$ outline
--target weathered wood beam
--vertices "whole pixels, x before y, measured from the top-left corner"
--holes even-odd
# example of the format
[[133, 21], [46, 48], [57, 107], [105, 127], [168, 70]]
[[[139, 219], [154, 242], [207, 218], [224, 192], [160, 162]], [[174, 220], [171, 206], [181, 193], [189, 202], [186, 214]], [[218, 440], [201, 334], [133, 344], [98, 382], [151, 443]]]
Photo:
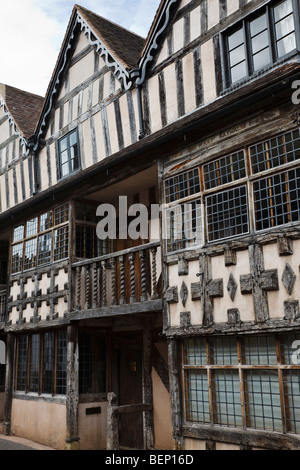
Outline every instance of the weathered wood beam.
[[79, 450], [78, 420], [79, 390], [79, 363], [78, 324], [70, 324], [67, 329], [67, 379], [66, 402], [66, 450]]

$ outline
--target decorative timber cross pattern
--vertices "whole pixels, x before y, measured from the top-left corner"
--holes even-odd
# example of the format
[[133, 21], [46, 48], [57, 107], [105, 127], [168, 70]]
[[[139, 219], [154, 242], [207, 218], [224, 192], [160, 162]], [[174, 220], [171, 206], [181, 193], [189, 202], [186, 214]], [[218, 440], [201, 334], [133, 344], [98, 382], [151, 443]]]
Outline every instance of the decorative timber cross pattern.
[[248, 253], [249, 251], [250, 274], [240, 276], [240, 286], [242, 295], [249, 294], [253, 294], [253, 300], [255, 317], [257, 322], [265, 322], [269, 317], [269, 313], [267, 295], [268, 291], [279, 291], [278, 274], [278, 269], [265, 270], [264, 267], [263, 251], [261, 245], [257, 244], [249, 246]]
[[32, 281], [34, 284], [34, 289], [31, 294], [32, 300], [31, 304], [31, 308], [33, 308], [33, 317], [31, 318], [31, 322], [38, 322], [42, 319], [40, 318], [42, 317], [38, 316], [38, 310], [40, 306], [41, 308], [41, 302], [38, 298], [42, 295], [42, 291], [39, 287], [39, 281], [41, 281], [42, 277], [41, 273], [39, 273], [35, 272], [32, 277]]
[[[211, 261], [209, 256], [204, 254], [200, 255], [199, 262], [199, 267], [200, 269], [197, 275], [200, 279], [200, 283], [192, 284], [192, 300], [202, 299], [202, 322], [204, 326], [209, 326], [214, 323], [213, 312], [213, 298], [223, 297], [224, 293], [223, 284], [223, 278], [216, 279], [212, 279]], [[194, 291], [198, 284], [199, 293]]]
[[23, 312], [26, 308], [26, 304], [25, 300], [27, 296], [27, 292], [26, 294], [25, 291], [24, 287], [27, 282], [27, 279], [23, 279], [23, 277], [20, 277], [17, 282], [17, 285], [21, 288], [19, 289], [19, 293], [17, 296], [17, 304], [16, 308], [19, 313], [19, 317], [17, 321], [16, 322], [17, 324], [21, 324], [25, 323], [26, 319], [24, 318], [23, 317]]
[[54, 305], [58, 305], [58, 285], [55, 284], [55, 277], [58, 276], [59, 272], [60, 271], [51, 269], [47, 274], [47, 277], [50, 278], [50, 286], [47, 290], [47, 298], [46, 305], [51, 307], [50, 308], [50, 312], [48, 316], [46, 317], [50, 320], [52, 320], [58, 317], [58, 313], [54, 313]]

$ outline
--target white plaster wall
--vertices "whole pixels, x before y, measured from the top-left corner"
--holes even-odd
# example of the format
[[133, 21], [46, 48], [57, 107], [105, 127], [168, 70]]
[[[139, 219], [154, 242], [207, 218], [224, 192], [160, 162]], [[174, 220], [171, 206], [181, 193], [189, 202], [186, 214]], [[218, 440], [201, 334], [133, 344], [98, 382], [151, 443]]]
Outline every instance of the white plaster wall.
[[158, 74], [148, 80], [149, 103], [150, 109], [151, 132], [155, 132], [162, 128], [161, 110], [160, 106], [159, 91], [159, 85]]
[[12, 402], [11, 427], [11, 434], [16, 436], [25, 438], [54, 448], [58, 450], [62, 450], [65, 448], [66, 430], [66, 405], [35, 401], [13, 399]]
[[70, 91], [71, 91], [78, 86], [87, 79], [93, 75], [94, 71], [94, 51], [92, 51], [89, 53], [79, 61], [74, 64], [69, 70], [70, 84]]
[[[80, 443], [80, 450], [106, 450], [106, 446], [107, 412], [107, 402], [98, 402], [94, 403], [79, 403], [78, 420], [78, 424]], [[100, 407], [101, 407], [101, 414], [86, 415], [86, 408]]]
[[[240, 312], [240, 317], [241, 321], [252, 321], [255, 319], [252, 295], [242, 295], [240, 289], [240, 275], [245, 275], [250, 273], [249, 257], [248, 250], [236, 252], [237, 257], [237, 261], [236, 265], [227, 267], [225, 266], [224, 257], [223, 255], [214, 257], [211, 258], [212, 270], [212, 279], [223, 278], [224, 293], [224, 297], [214, 299], [214, 318], [216, 323], [223, 322], [227, 322], [227, 310], [233, 308], [238, 308]], [[231, 273], [232, 273], [237, 284], [237, 289], [234, 300], [232, 301], [227, 290], [227, 286], [229, 279]]]
[[[189, 274], [184, 276], [178, 276], [178, 264], [169, 266], [168, 270], [169, 276], [169, 286], [178, 286], [178, 295], [179, 299], [178, 303], [173, 303], [169, 304], [170, 318], [170, 322], [171, 326], [180, 326], [180, 312], [191, 312], [191, 325], [199, 325], [202, 323], [202, 319], [201, 300], [193, 301], [191, 297], [191, 283], [197, 282], [198, 278], [196, 275], [199, 271], [199, 261], [190, 261], [189, 264]], [[184, 281], [188, 289], [188, 295], [185, 307], [183, 305], [180, 297], [180, 293], [181, 287]]]
[[[299, 290], [300, 284], [299, 279], [300, 249], [300, 240], [294, 240], [293, 243], [294, 254], [289, 256], [279, 256], [278, 251], [277, 243], [263, 246], [264, 261], [265, 269], [278, 269], [279, 291], [267, 292], [270, 318], [284, 318], [284, 301], [289, 300], [299, 300]], [[287, 291], [284, 286], [281, 279], [287, 263], [289, 263], [296, 276], [294, 287], [291, 296]]]
[[201, 52], [202, 64], [206, 65], [202, 67], [203, 77], [203, 86], [204, 100], [205, 104], [206, 104], [212, 101], [216, 98], [216, 85], [215, 68], [214, 55], [213, 40], [211, 39], [204, 43], [201, 47]]

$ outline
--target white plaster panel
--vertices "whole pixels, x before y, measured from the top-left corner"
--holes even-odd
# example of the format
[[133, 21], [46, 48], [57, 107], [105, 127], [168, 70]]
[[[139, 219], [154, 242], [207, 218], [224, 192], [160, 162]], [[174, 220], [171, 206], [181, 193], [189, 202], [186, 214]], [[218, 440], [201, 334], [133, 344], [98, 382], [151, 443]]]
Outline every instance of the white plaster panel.
[[107, 72], [104, 76], [103, 96], [104, 99], [110, 96], [111, 92], [111, 72]]
[[[299, 280], [299, 274], [300, 256], [298, 255], [300, 252], [300, 240], [294, 240], [293, 243], [294, 254], [289, 256], [279, 256], [278, 251], [277, 243], [275, 244], [266, 245], [263, 247], [264, 263], [265, 269], [278, 269], [279, 291], [267, 292], [268, 298], [269, 314], [270, 318], [284, 318], [284, 301], [289, 300], [299, 300], [299, 289], [300, 285]], [[294, 287], [291, 296], [287, 291], [284, 286], [281, 279], [287, 263], [289, 263], [296, 276]]]
[[50, 155], [51, 169], [51, 173], [52, 185], [56, 184], [57, 180], [57, 164], [56, 159], [55, 142], [51, 144], [49, 148], [50, 150]]
[[69, 305], [65, 302], [63, 297], [62, 297], [58, 299], [58, 303], [54, 306], [54, 313], [58, 313], [58, 317], [61, 318], [64, 316], [64, 313], [67, 309], [67, 305]]
[[229, 16], [233, 13], [239, 9], [239, 0], [227, 0], [227, 16]]
[[203, 84], [204, 100], [205, 104], [213, 101], [216, 97], [216, 83], [215, 70], [214, 55], [213, 42], [211, 38], [210, 40], [205, 43], [201, 46], [202, 67], [203, 77]]
[[70, 91], [71, 91], [93, 75], [94, 71], [94, 51], [92, 51], [84, 57], [79, 61], [74, 64], [69, 70], [70, 82]]
[[105, 158], [105, 146], [103, 132], [101, 116], [100, 112], [98, 112], [98, 113], [94, 115], [94, 123], [96, 131], [96, 137], [97, 153], [97, 157], [98, 161], [100, 161]]
[[190, 18], [190, 36], [191, 42], [201, 36], [201, 10], [199, 5], [198, 7], [194, 9], [191, 13]]
[[[169, 286], [178, 286], [178, 296], [179, 298], [178, 303], [170, 304], [170, 320], [171, 326], [180, 326], [180, 312], [191, 312], [191, 325], [200, 325], [202, 322], [202, 318], [201, 301], [193, 301], [191, 297], [191, 283], [197, 282], [197, 277], [196, 275], [199, 271], [199, 261], [190, 261], [189, 264], [189, 274], [184, 276], [178, 276], [178, 264], [169, 266], [168, 270], [169, 276]], [[188, 296], [186, 301], [185, 308], [183, 305], [180, 296], [180, 292], [183, 282], [186, 284], [188, 291]]]
[[24, 161], [23, 166], [24, 173], [25, 191], [25, 195], [27, 200], [30, 196], [30, 192], [29, 177], [29, 170], [28, 165], [29, 167], [29, 161], [27, 157]]
[[19, 312], [18, 312], [16, 307], [13, 307], [11, 313], [9, 315], [9, 320], [13, 323], [11, 324], [16, 324], [16, 323], [19, 318]]
[[48, 278], [47, 274], [43, 274], [42, 277], [41, 281], [39, 283], [39, 289], [41, 289], [42, 295], [47, 295], [47, 290], [50, 286], [50, 278]]
[[74, 96], [73, 101], [72, 119], [73, 121], [77, 119], [78, 117], [78, 101], [79, 97], [78, 94]]
[[148, 80], [149, 103], [150, 107], [151, 125], [151, 131], [154, 132], [162, 128], [161, 112], [159, 94], [159, 84], [158, 75], [157, 75]]
[[11, 168], [7, 173], [8, 177], [9, 195], [9, 201], [10, 207], [14, 206], [14, 188], [13, 175], [13, 171]]
[[168, 49], [168, 45], [167, 41], [164, 41], [164, 42], [158, 55], [157, 64], [159, 64], [166, 60], [169, 56]]
[[0, 127], [0, 142], [2, 142], [6, 141], [9, 137], [9, 120], [7, 119]]
[[[254, 321], [255, 319], [252, 295], [242, 295], [240, 289], [240, 276], [249, 274], [250, 270], [248, 250], [243, 251], [237, 251], [237, 261], [236, 265], [227, 267], [225, 266], [224, 257], [223, 255], [214, 257], [211, 258], [212, 272], [212, 279], [223, 278], [224, 293], [224, 297], [214, 299], [214, 318], [216, 323], [223, 322], [227, 322], [227, 310], [233, 308], [239, 309], [241, 321]], [[227, 290], [227, 286], [231, 272], [233, 274], [235, 281], [238, 285], [234, 300], [232, 301]]]
[[89, 109], [90, 93], [90, 87], [86, 87], [83, 91], [82, 111], [82, 114], [86, 113]]
[[131, 140], [130, 126], [127, 101], [127, 96], [128, 95], [124, 94], [119, 98], [120, 111], [122, 123], [124, 140], [124, 146], [126, 147], [130, 145], [132, 143]]
[[92, 146], [91, 137], [90, 120], [88, 119], [82, 123], [82, 128], [84, 144], [84, 151], [86, 167], [89, 167], [93, 165], [93, 159]]
[[1, 209], [3, 213], [7, 208], [6, 203], [6, 198], [5, 181], [5, 175], [1, 175], [0, 178], [0, 189], [1, 205]]
[[92, 106], [95, 106], [99, 101], [99, 85], [100, 79], [98, 79], [94, 81], [92, 85], [93, 89], [92, 90]]
[[22, 193], [21, 178], [20, 163], [18, 163], [15, 168], [16, 170], [17, 189], [18, 197], [18, 201], [19, 203], [22, 202], [23, 198], [22, 197]]
[[41, 302], [41, 307], [38, 308], [38, 315], [41, 316], [41, 321], [46, 320], [47, 315], [50, 313], [49, 306], [48, 307], [46, 301], [42, 301], [44, 302]]
[[183, 73], [184, 94], [185, 104], [185, 113], [188, 113], [192, 111], [196, 108], [195, 90], [194, 67], [193, 53], [191, 53], [186, 56], [182, 59]]
[[164, 74], [166, 86], [166, 93], [167, 113], [167, 117], [168, 123], [175, 121], [178, 117], [177, 89], [176, 82], [176, 77], [175, 64], [172, 64], [164, 69]]
[[220, 19], [220, 8], [219, 1], [221, 0], [209, 0], [207, 3], [207, 16], [208, 30], [210, 29], [219, 23]]
[[48, 188], [49, 184], [47, 166], [47, 151], [46, 147], [43, 147], [40, 152], [39, 156], [40, 168], [41, 176], [40, 181], [41, 189], [44, 190]]
[[17, 297], [20, 292], [20, 287], [17, 282], [14, 282], [12, 286], [11, 288], [10, 286], [10, 292], [9, 296], [11, 296], [13, 301], [16, 301], [17, 299]]
[[89, 42], [86, 36], [82, 33], [81, 33], [74, 52], [73, 57], [75, 56], [87, 47], [89, 46]]
[[119, 151], [118, 139], [118, 135], [116, 121], [114, 105], [112, 102], [111, 104], [107, 106], [106, 111], [107, 109], [107, 115], [109, 130], [111, 146], [111, 150], [112, 154], [113, 154]]
[[27, 293], [27, 297], [31, 297], [33, 295], [31, 295], [34, 290], [35, 286], [34, 281], [33, 283], [32, 278], [28, 278], [26, 284], [24, 284], [24, 293]]
[[30, 305], [31, 304], [27, 304], [25, 309], [23, 309], [23, 312], [22, 317], [25, 321], [26, 323], [30, 323], [30, 319], [33, 315], [33, 310]]
[[58, 287], [59, 291], [64, 290], [64, 284], [68, 282], [68, 273], [65, 273], [64, 269], [61, 269], [59, 272], [58, 276], [55, 276], [55, 284], [59, 286]]
[[184, 45], [184, 17], [177, 22], [173, 24], [173, 39], [174, 53], [175, 53], [182, 49]]
[[194, 451], [202, 450], [200, 451], [206, 450], [206, 441], [204, 441], [196, 439], [189, 438], [185, 438], [184, 441], [184, 447], [185, 451], [189, 450], [193, 451], [196, 450]]

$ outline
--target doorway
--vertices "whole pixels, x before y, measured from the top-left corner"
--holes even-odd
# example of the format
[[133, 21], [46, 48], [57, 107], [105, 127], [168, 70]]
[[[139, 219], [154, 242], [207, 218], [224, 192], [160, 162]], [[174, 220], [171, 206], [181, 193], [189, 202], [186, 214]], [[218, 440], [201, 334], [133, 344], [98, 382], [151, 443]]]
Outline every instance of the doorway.
[[[142, 369], [143, 360], [142, 343], [138, 337], [127, 337], [118, 340], [117, 349], [118, 363], [119, 387], [119, 406], [126, 405], [141, 404], [143, 400], [142, 393], [142, 380], [143, 376]], [[144, 449], [143, 424], [143, 412], [129, 413], [120, 415], [119, 439], [121, 448], [140, 449]]]

